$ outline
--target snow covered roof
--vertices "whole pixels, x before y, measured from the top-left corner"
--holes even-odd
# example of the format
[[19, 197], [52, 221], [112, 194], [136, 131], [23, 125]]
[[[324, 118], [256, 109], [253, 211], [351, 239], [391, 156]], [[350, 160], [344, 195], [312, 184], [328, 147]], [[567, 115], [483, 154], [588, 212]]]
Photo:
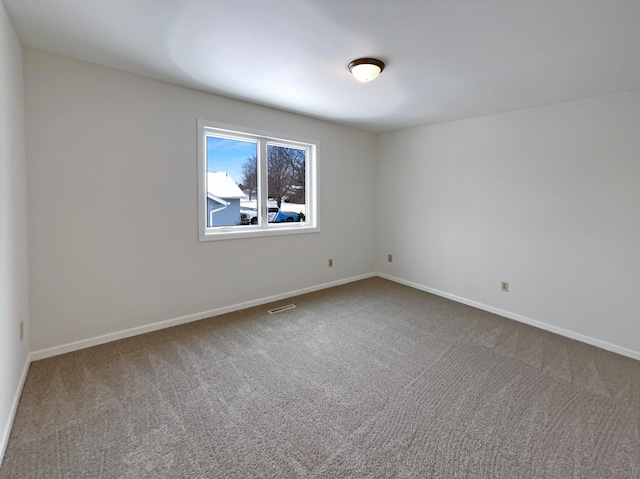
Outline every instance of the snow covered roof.
[[225, 172], [207, 172], [207, 190], [208, 194], [219, 198], [223, 198], [227, 199], [232, 198], [244, 198], [245, 195], [232, 178]]

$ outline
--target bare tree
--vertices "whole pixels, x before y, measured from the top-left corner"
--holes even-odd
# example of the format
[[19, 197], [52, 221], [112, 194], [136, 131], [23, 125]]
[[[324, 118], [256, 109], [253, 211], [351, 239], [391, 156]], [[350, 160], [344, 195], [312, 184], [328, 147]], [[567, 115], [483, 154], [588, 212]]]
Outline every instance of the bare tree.
[[246, 161], [242, 164], [241, 168], [242, 176], [242, 187], [243, 191], [248, 192], [249, 196], [249, 200], [252, 200], [253, 195], [257, 194], [257, 181], [258, 177], [257, 168], [257, 158], [255, 155], [251, 157], [248, 157]]
[[292, 190], [289, 195], [288, 201], [294, 203], [305, 203], [306, 199], [306, 177], [305, 156], [305, 152], [302, 150], [295, 150], [299, 152], [294, 163], [294, 173]]
[[[268, 172], [268, 197], [274, 199], [280, 208], [284, 199], [298, 203], [305, 203], [305, 150], [272, 145], [267, 147], [268, 162], [267, 166]], [[257, 159], [255, 155], [247, 158], [241, 167], [242, 179], [242, 189], [249, 194], [250, 201], [253, 195], [257, 194], [258, 180]]]
[[275, 199], [279, 208], [284, 199], [294, 200], [298, 201], [304, 197], [305, 191], [304, 170], [305, 172], [305, 151], [300, 149], [269, 145], [267, 149], [268, 159], [268, 193], [269, 197]]

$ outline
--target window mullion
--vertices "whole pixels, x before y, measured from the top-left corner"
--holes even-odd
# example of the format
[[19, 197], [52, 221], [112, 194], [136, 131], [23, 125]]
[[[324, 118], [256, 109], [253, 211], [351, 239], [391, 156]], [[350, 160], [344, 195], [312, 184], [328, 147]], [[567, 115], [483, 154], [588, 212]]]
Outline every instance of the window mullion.
[[262, 137], [259, 141], [258, 155], [259, 189], [258, 197], [259, 219], [259, 223], [261, 227], [266, 228], [268, 224], [268, 217], [267, 213], [268, 207], [268, 171], [267, 148], [267, 140]]

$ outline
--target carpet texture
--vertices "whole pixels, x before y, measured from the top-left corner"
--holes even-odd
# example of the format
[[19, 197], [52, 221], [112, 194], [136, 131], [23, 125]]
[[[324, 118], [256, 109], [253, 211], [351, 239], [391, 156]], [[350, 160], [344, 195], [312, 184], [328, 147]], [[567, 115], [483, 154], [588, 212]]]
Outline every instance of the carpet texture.
[[[0, 473], [0, 478], [558, 478], [640, 478], [640, 362], [378, 278], [373, 278], [263, 306], [103, 345], [32, 363]], [[298, 307], [273, 316], [266, 309], [291, 302]]]

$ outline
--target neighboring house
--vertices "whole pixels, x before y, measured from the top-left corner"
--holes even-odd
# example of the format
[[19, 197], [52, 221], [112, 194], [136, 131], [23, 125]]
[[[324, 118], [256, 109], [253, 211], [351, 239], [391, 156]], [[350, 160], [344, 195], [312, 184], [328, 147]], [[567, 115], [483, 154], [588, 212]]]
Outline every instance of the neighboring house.
[[233, 179], [225, 172], [207, 172], [207, 226], [230, 226], [240, 224], [241, 220], [240, 215], [240, 201], [245, 195]]

